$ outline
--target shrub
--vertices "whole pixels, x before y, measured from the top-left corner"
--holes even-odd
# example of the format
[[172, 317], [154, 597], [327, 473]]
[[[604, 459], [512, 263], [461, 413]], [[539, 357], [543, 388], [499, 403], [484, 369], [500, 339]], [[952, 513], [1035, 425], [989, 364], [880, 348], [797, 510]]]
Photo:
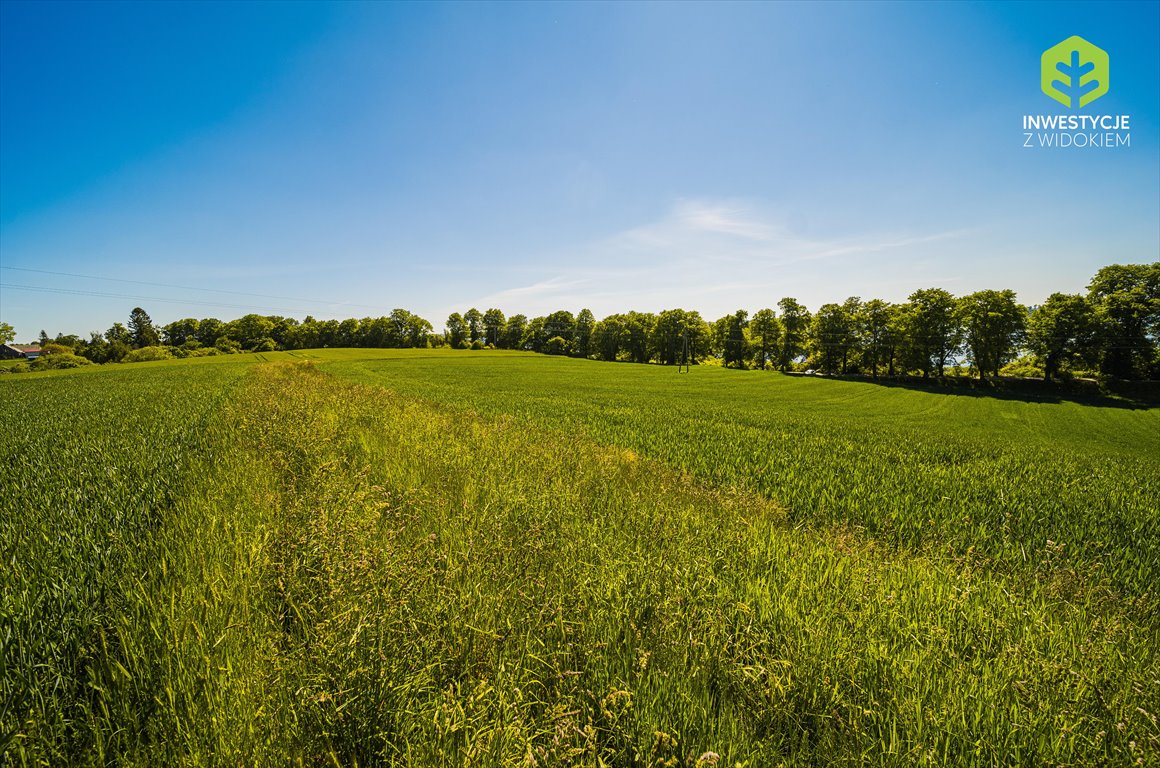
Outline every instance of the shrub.
[[114, 341], [109, 343], [105, 362], [121, 362], [128, 353], [133, 350], [127, 344], [121, 341]]
[[482, 341], [478, 339], [471, 343], [470, 348], [473, 350], [484, 350], [484, 345]]
[[62, 355], [71, 355], [75, 354], [75, 350], [72, 347], [56, 343], [46, 343], [41, 348], [41, 356]]
[[1045, 373], [1044, 370], [1033, 356], [1023, 356], [1000, 368], [1000, 376], [1030, 378], [1044, 378]]
[[257, 352], [269, 352], [276, 351], [277, 345], [273, 339], [265, 336], [257, 341], [252, 348], [252, 351]]
[[17, 373], [25, 373], [31, 370], [27, 362], [19, 362], [13, 365], [0, 367], [0, 374]]
[[1071, 379], [1094, 379], [1099, 380], [1102, 374], [1097, 370], [1082, 368], [1068, 368], [1064, 367], [1057, 373], [1057, 377], [1064, 380]]
[[30, 370], [35, 371], [75, 368], [94, 364], [89, 360], [71, 353], [55, 352], [51, 354], [43, 354], [31, 363]]
[[130, 363], [162, 360], [171, 359], [173, 356], [169, 348], [158, 346], [147, 346], [130, 351], [122, 360], [122, 362]]
[[222, 353], [229, 354], [233, 354], [239, 352], [241, 348], [240, 344], [236, 341], [226, 336], [224, 336], [217, 339], [214, 346]]
[[570, 346], [568, 341], [559, 336], [555, 336], [546, 341], [543, 348], [544, 353], [550, 355], [562, 355], [567, 354]]

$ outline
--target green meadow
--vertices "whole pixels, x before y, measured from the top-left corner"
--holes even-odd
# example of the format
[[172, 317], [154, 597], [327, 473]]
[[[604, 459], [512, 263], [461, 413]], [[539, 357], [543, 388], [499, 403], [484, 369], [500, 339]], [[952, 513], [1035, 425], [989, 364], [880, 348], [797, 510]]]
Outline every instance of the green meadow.
[[0, 763], [15, 765], [525, 766], [1150, 765], [1160, 756], [1160, 411], [1122, 400], [1017, 399], [969, 390], [936, 391], [752, 371], [619, 364], [506, 352], [318, 350], [111, 366], [0, 377], [0, 583]]

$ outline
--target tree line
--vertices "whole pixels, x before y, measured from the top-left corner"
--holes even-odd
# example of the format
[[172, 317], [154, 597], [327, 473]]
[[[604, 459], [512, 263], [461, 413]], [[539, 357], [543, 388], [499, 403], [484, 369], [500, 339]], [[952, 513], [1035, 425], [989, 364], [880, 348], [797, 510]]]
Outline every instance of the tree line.
[[[53, 343], [93, 362], [177, 356], [332, 347], [506, 349], [616, 361], [665, 364], [717, 362], [728, 367], [818, 371], [829, 374], [942, 376], [961, 366], [982, 378], [1006, 372], [1051, 378], [1096, 373], [1122, 379], [1160, 379], [1160, 262], [1141, 265], [1111, 265], [1098, 270], [1084, 294], [1052, 294], [1039, 306], [1023, 307], [1012, 290], [985, 290], [958, 297], [939, 287], [917, 290], [901, 303], [854, 297], [810, 311], [793, 297], [782, 298], [772, 309], [740, 310], [710, 322], [695, 311], [671, 309], [655, 313], [630, 311], [596, 319], [591, 310], [560, 310], [542, 317], [507, 316], [498, 308], [450, 314], [443, 333], [436, 333], [429, 321], [400, 308], [385, 317], [323, 321], [251, 314], [232, 321], [188, 318], [157, 327], [142, 308], [134, 308], [127, 322], [84, 340], [75, 336], [41, 337], [42, 344]], [[160, 350], [142, 356], [140, 350]]]
[[828, 374], [902, 375], [941, 376], [962, 363], [980, 377], [995, 376], [1018, 359], [1017, 373], [1054, 377], [1090, 373], [1126, 379], [1160, 378], [1160, 262], [1147, 265], [1111, 265], [1096, 272], [1085, 294], [1052, 294], [1039, 306], [1023, 307], [1012, 290], [982, 290], [959, 298], [940, 288], [917, 290], [903, 304], [855, 297], [821, 306], [813, 313], [791, 296], [751, 314], [742, 309], [709, 323], [697, 312], [674, 308], [657, 313], [633, 312], [614, 314], [597, 321], [588, 309], [574, 316], [566, 309], [531, 319], [519, 314], [506, 319], [499, 309], [454, 313], [448, 318], [445, 342], [456, 348], [491, 347], [636, 363], [695, 364], [713, 359], [728, 367], [815, 370]]
[[39, 339], [42, 348], [64, 347], [66, 352], [99, 363], [236, 353], [244, 351], [259, 352], [331, 347], [422, 348], [433, 346], [432, 339], [438, 339], [428, 321], [404, 309], [395, 309], [388, 317], [336, 320], [318, 320], [309, 316], [302, 321], [282, 316], [249, 314], [231, 321], [223, 321], [216, 318], [186, 318], [163, 325], [157, 325], [143, 308], [132, 309], [126, 324], [118, 322], [103, 333], [93, 332], [87, 340], [75, 335], [59, 335], [52, 339], [42, 330]]

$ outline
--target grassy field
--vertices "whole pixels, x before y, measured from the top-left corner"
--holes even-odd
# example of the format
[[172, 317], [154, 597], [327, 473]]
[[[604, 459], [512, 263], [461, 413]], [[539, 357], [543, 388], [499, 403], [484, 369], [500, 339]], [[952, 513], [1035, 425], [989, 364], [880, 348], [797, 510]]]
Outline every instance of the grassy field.
[[323, 352], [324, 370], [361, 382], [489, 416], [508, 415], [563, 434], [581, 433], [605, 444], [632, 449], [715, 486], [738, 488], [777, 500], [791, 521], [813, 525], [846, 524], [881, 541], [926, 550], [934, 543], [962, 556], [969, 552], [1013, 570], [1037, 562], [1048, 540], [1060, 547], [1056, 557], [1098, 568], [1100, 578], [1132, 594], [1150, 590], [1160, 578], [1160, 410], [1134, 410], [1129, 404], [1105, 401], [1104, 408], [1068, 402], [1028, 402], [974, 394], [907, 390], [871, 384], [705, 367], [680, 376], [673, 368], [541, 358], [515, 353], [434, 353], [376, 359]]
[[1155, 410], [975, 397], [704, 367], [679, 377], [672, 369], [495, 353], [335, 350], [106, 367], [0, 378], [0, 403], [13, 418], [0, 425], [0, 762], [16, 765], [430, 765], [434, 766], [1143, 765], [1160, 762], [1160, 615], [1157, 611], [1160, 414]]

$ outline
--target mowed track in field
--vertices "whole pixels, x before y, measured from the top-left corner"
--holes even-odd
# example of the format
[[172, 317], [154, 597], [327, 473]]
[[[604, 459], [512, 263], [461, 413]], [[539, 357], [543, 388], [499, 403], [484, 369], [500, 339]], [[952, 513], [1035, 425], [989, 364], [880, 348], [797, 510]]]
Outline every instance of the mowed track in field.
[[[1155, 413], [1076, 405], [997, 401], [705, 368], [679, 378], [669, 369], [488, 353], [333, 351], [171, 362], [0, 380], [4, 407], [53, 417], [0, 426], [4, 496], [0, 502], [2, 690], [0, 749], [12, 764], [76, 764], [709, 765], [860, 765], [1148, 764], [1160, 755], [1157, 690], [1160, 638], [1154, 593], [1136, 582], [1153, 572]], [[1084, 511], [1133, 526], [1139, 545], [1118, 560], [1107, 559], [1111, 539], [1087, 540]], [[977, 505], [1001, 504], [998, 528], [984, 508], [969, 525], [923, 505], [933, 492], [975, 493]], [[1023, 515], [1036, 494], [1047, 512]]]

